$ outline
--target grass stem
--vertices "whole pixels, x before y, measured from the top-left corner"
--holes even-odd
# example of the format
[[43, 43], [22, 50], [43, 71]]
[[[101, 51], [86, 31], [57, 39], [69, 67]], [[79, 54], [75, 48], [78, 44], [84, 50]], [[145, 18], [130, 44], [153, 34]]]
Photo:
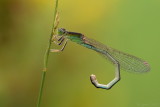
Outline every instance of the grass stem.
[[44, 57], [44, 64], [42, 73], [42, 77], [41, 82], [39, 94], [37, 105], [37, 107], [41, 107], [40, 106], [42, 99], [43, 90], [45, 81], [46, 73], [48, 65], [48, 61], [50, 52], [50, 50], [52, 42], [52, 36], [55, 35], [56, 30], [54, 29], [55, 27], [56, 16], [58, 8], [58, 0], [56, 0], [55, 5], [55, 7], [53, 19], [53, 24], [50, 36], [47, 49], [46, 50]]

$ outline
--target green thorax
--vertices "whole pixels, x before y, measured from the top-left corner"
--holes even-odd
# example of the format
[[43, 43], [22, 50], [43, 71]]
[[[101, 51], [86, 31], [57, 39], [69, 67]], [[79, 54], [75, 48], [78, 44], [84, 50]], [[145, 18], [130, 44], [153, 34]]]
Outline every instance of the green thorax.
[[96, 45], [93, 45], [95, 44], [90, 41], [87, 41], [90, 39], [86, 37], [85, 38], [83, 34], [79, 33], [71, 32], [67, 32], [67, 36], [65, 36], [73, 42], [77, 42], [76, 43], [81, 45], [87, 48], [97, 51], [97, 52], [106, 53], [103, 49], [97, 48]]
[[69, 32], [68, 32], [66, 37], [73, 42], [75, 42], [79, 44], [83, 44], [83, 35], [81, 33]]

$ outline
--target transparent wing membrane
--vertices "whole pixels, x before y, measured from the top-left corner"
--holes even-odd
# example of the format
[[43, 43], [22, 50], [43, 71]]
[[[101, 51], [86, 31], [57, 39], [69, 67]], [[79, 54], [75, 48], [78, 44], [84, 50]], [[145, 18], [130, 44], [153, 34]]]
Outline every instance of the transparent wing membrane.
[[93, 46], [98, 49], [103, 51], [103, 52], [99, 51], [98, 53], [100, 54], [107, 59], [108, 59], [108, 58], [107, 54], [103, 53], [104, 51], [107, 53], [108, 53], [115, 59], [119, 62], [120, 66], [120, 68], [126, 71], [135, 72], [139, 73], [142, 72], [147, 72], [151, 69], [150, 68], [149, 64], [145, 61], [132, 55], [127, 54], [117, 50], [109, 47], [92, 39], [86, 38], [85, 37], [85, 42]]

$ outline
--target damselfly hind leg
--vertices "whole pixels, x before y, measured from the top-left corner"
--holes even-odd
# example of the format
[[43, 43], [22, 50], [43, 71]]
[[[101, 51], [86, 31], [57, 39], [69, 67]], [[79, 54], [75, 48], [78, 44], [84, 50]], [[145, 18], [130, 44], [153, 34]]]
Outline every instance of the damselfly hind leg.
[[[51, 41], [57, 45], [60, 45], [64, 42], [65, 38], [63, 36], [59, 37], [56, 35], [53, 37], [53, 41]], [[59, 42], [59, 43], [58, 44], [58, 42]]]
[[[63, 51], [67, 44], [68, 40], [64, 41], [64, 40], [63, 38], [59, 44], [58, 42], [58, 45], [62, 45], [63, 41], [64, 43], [61, 49], [50, 49], [50, 52], [59, 52]], [[55, 44], [57, 44], [56, 42]]]
[[108, 55], [108, 56], [115, 65], [115, 69], [116, 67], [115, 72], [115, 78], [106, 85], [102, 84], [99, 84], [97, 78], [96, 80], [96, 76], [92, 74], [90, 77], [90, 79], [92, 83], [96, 88], [109, 89], [114, 85], [120, 80], [120, 67], [119, 62], [115, 60], [112, 56], [107, 53]]

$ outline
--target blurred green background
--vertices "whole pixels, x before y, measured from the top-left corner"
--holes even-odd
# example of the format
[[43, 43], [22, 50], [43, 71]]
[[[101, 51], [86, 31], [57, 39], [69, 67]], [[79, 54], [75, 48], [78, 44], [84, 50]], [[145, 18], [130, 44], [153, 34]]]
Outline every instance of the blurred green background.
[[[144, 74], [139, 74], [129, 73], [122, 71], [121, 74], [122, 80], [110, 90], [96, 89], [91, 83], [89, 77], [92, 74], [96, 74], [100, 83], [106, 83], [106, 84], [114, 78], [114, 66], [100, 56], [95, 52], [87, 49], [77, 44], [70, 42], [65, 49], [64, 52], [58, 53], [51, 53], [49, 60], [49, 67], [47, 72], [42, 104], [42, 107], [160, 107], [160, 91], [159, 79], [160, 73], [159, 69], [160, 61], [160, 13], [160, 0], [77, 0], [59, 0], [60, 23], [59, 27], [67, 28], [68, 30], [82, 33], [86, 36], [97, 40], [112, 47], [122, 51], [139, 57], [148, 61], [151, 66], [151, 72]], [[36, 107], [36, 103], [38, 95], [41, 77], [44, 53], [48, 43], [48, 40], [52, 25], [53, 20], [54, 0], [1, 0], [0, 3], [0, 107]]]

